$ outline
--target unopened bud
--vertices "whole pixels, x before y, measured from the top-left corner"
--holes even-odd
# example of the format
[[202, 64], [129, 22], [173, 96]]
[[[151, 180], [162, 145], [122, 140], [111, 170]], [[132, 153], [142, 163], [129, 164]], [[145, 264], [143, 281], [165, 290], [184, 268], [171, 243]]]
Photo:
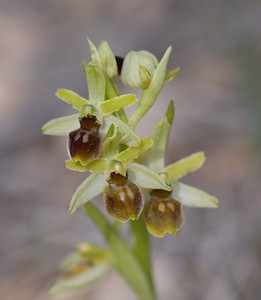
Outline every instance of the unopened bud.
[[131, 87], [135, 89], [144, 89], [148, 87], [150, 83], [155, 70], [158, 64], [157, 58], [152, 54], [146, 51], [130, 51], [125, 58], [122, 67], [121, 78], [124, 84]]

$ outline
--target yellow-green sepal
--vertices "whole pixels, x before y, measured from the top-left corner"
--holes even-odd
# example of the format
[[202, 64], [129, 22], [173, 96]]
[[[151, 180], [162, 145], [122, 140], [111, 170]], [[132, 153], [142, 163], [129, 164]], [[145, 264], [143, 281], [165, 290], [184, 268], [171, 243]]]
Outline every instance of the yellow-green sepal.
[[165, 78], [165, 82], [168, 82], [174, 79], [180, 70], [180, 68], [178, 67], [173, 70], [166, 73]]
[[100, 57], [99, 53], [97, 49], [94, 44], [89, 40], [91, 39], [87, 39], [87, 41], [88, 43], [91, 56], [92, 62], [94, 64], [101, 69], [103, 68], [103, 67]]
[[219, 203], [217, 198], [209, 194], [204, 191], [188, 185], [184, 184], [180, 182], [177, 181], [172, 183], [172, 190], [171, 197], [186, 206], [192, 207], [207, 208], [217, 208]]
[[174, 163], [168, 166], [161, 171], [169, 174], [170, 178], [171, 181], [175, 181], [187, 174], [187, 173], [195, 171], [203, 165], [205, 161], [205, 157], [204, 152], [197, 152]]
[[134, 160], [142, 153], [148, 149], [153, 145], [153, 142], [151, 138], [147, 137], [143, 139], [142, 139], [139, 146], [134, 147], [130, 147], [125, 150], [121, 152], [116, 156], [115, 155], [115, 159], [120, 161], [126, 164], [128, 164]]
[[66, 168], [72, 170], [81, 172], [85, 172], [88, 171], [94, 173], [104, 173], [105, 169], [106, 169], [107, 159], [105, 158], [97, 158], [99, 159], [95, 159], [84, 166], [79, 162], [75, 162], [71, 160], [66, 160]]
[[118, 73], [117, 63], [114, 55], [107, 41], [103, 40], [98, 47], [98, 51], [101, 63], [102, 63], [104, 72], [106, 73], [109, 78], [111, 78], [117, 75]]
[[133, 94], [127, 94], [119, 96], [106, 101], [99, 103], [99, 107], [103, 115], [108, 115], [120, 110], [121, 108], [128, 107], [134, 104], [137, 100], [136, 96]]
[[104, 101], [105, 97], [105, 79], [104, 74], [101, 68], [97, 67], [95, 64], [91, 63], [87, 64], [84, 60], [82, 63], [84, 71], [86, 76], [89, 94], [89, 101], [93, 104], [95, 105], [102, 101]]
[[161, 172], [165, 165], [165, 155], [167, 147], [169, 134], [170, 130], [174, 117], [174, 106], [173, 101], [170, 101], [165, 115], [157, 124], [153, 126], [152, 131], [151, 137], [153, 141], [153, 145], [149, 150], [147, 156], [147, 160], [149, 167], [155, 171], [156, 173]]
[[143, 188], [152, 189], [161, 189], [169, 191], [171, 191], [171, 186], [166, 184], [163, 178], [158, 174], [152, 170], [140, 164], [134, 163], [132, 163], [128, 165], [128, 176], [129, 180], [133, 182], [139, 186]]
[[79, 119], [78, 121], [79, 114], [77, 113], [75, 114], [74, 114], [58, 118], [50, 120], [42, 126], [42, 132], [47, 135], [58, 136], [68, 136], [69, 133], [79, 128]]
[[56, 93], [56, 96], [67, 103], [72, 105], [72, 107], [78, 110], [80, 109], [82, 105], [89, 104], [90, 104], [90, 102], [84, 98], [80, 96], [76, 93], [70, 90], [66, 89], [58, 89]]

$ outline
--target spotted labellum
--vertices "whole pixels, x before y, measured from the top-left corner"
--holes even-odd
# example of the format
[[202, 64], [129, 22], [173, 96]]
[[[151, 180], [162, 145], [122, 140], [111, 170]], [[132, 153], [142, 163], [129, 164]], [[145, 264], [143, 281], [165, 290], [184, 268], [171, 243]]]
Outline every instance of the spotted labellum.
[[100, 155], [102, 148], [102, 143], [103, 137], [101, 133], [99, 132], [100, 124], [95, 116], [86, 116], [79, 120], [80, 124], [80, 128], [69, 133], [68, 146], [68, 153], [71, 159], [75, 162], [79, 162], [83, 165], [86, 165], [87, 163]]
[[107, 212], [113, 216], [116, 219], [122, 222], [125, 222], [129, 220], [137, 220], [143, 208], [143, 199], [141, 191], [139, 187], [133, 183], [128, 180], [128, 176], [123, 176], [123, 175], [112, 172], [107, 180], [108, 184], [104, 188], [104, 199]]
[[158, 237], [163, 237], [167, 233], [173, 234], [175, 237], [179, 232], [184, 223], [185, 218], [184, 213], [183, 205], [179, 202], [171, 198], [171, 192], [162, 190], [152, 190], [150, 194], [151, 194], [151, 198], [146, 204], [144, 210], [144, 216], [147, 227], [149, 232], [154, 235]]

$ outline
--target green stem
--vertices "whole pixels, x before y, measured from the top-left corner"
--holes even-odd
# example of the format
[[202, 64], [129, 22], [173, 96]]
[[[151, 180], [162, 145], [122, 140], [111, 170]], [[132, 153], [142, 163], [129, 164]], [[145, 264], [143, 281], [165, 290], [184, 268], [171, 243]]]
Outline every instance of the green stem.
[[[119, 96], [119, 93], [118, 88], [116, 82], [114, 78], [113, 79], [109, 79], [107, 75], [106, 77], [106, 94], [109, 100], [110, 99]], [[124, 110], [125, 109], [120, 109], [118, 112], [118, 113], [120, 120], [126, 123], [128, 123], [128, 119]]]
[[128, 123], [128, 119], [124, 110], [124, 109], [121, 108], [118, 112], [119, 117], [121, 120], [122, 121], [126, 123]]
[[155, 292], [152, 273], [151, 261], [150, 246], [150, 241], [148, 232], [145, 223], [143, 215], [141, 215], [139, 219], [135, 221], [131, 221], [131, 227], [133, 243], [133, 249], [134, 253], [140, 262], [141, 265], [146, 273], [151, 285], [151, 287]]
[[155, 294], [151, 284], [151, 280], [148, 278], [147, 273], [144, 268], [141, 264], [141, 262], [121, 237], [114, 227], [104, 216], [97, 208], [90, 203], [87, 203], [84, 207], [84, 211], [93, 221], [104, 237], [107, 242], [111, 255], [111, 263], [131, 287], [138, 296], [140, 300], [156, 300]]

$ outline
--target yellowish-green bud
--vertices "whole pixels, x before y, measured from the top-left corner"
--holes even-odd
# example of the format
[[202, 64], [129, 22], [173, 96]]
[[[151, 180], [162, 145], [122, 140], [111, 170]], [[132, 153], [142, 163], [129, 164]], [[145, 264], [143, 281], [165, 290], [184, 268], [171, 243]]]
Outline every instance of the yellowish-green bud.
[[143, 50], [141, 51], [130, 51], [125, 58], [123, 63], [121, 75], [122, 80], [125, 85], [135, 89], [144, 89], [148, 87], [152, 79], [155, 70], [158, 64], [158, 60], [154, 55], [149, 52]]

